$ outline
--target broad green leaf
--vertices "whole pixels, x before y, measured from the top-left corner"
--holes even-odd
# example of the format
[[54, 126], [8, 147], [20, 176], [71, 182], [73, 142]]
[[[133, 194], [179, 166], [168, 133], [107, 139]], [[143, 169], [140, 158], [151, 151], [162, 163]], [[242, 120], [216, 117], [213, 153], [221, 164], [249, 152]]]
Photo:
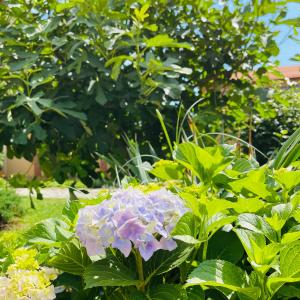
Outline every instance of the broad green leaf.
[[207, 233], [212, 233], [212, 234], [224, 226], [230, 224], [234, 222], [237, 218], [236, 216], [228, 216], [222, 213], [218, 213], [214, 215], [207, 220], [207, 224], [205, 225]]
[[297, 299], [299, 297], [300, 293], [300, 286], [287, 285], [282, 287], [281, 287], [277, 293], [277, 295], [283, 299]]
[[68, 231], [68, 225], [64, 222], [58, 219], [52, 218], [41, 222], [32, 227], [32, 228], [24, 234], [29, 244], [37, 244], [50, 247], [54, 246], [59, 245], [59, 243], [67, 240], [74, 235], [73, 233]]
[[215, 175], [223, 170], [229, 163], [229, 162], [225, 160], [220, 147], [212, 149], [208, 147], [206, 148], [202, 148], [190, 142], [179, 144], [173, 154], [175, 160], [193, 172], [193, 174], [201, 179], [204, 183], [208, 183], [212, 179], [213, 175]]
[[71, 223], [72, 225], [77, 217], [78, 212], [81, 207], [81, 205], [79, 201], [75, 200], [68, 200], [62, 211], [62, 215], [66, 217]]
[[[194, 215], [195, 215], [200, 218], [204, 217], [202, 216], [204, 215], [200, 213], [200, 200], [190, 193], [183, 192], [178, 195], [183, 199], [185, 200], [186, 204], [187, 207], [190, 208]], [[206, 214], [207, 216], [207, 212], [206, 210]]]
[[282, 184], [285, 189], [289, 191], [290, 190], [300, 184], [300, 171], [292, 171], [285, 169], [281, 168], [283, 169], [276, 170], [274, 173], [274, 176], [277, 181], [281, 184]]
[[246, 272], [245, 272], [238, 267], [233, 264], [232, 263], [220, 260], [208, 260], [201, 263], [189, 276], [187, 282], [187, 286], [195, 285], [199, 285], [207, 287], [219, 287], [227, 289], [244, 294], [253, 299], [258, 299], [259, 295], [259, 290], [256, 288], [252, 288], [247, 286], [248, 281]]
[[240, 215], [237, 220], [237, 225], [238, 225], [244, 228], [252, 231], [257, 233], [264, 234], [270, 241], [277, 242], [278, 240], [277, 234], [275, 230], [260, 216], [254, 214], [246, 213]]
[[285, 224], [287, 220], [291, 217], [293, 210], [292, 204], [291, 203], [287, 203], [285, 204], [280, 204], [272, 207], [271, 212], [271, 217], [264, 218], [272, 227], [275, 231], [279, 232]]
[[288, 244], [298, 240], [300, 240], [300, 230], [298, 231], [292, 232], [288, 232], [283, 235], [281, 241], [282, 244]]
[[191, 45], [190, 45], [187, 43], [179, 43], [175, 40], [171, 38], [166, 34], [160, 34], [152, 38], [146, 40], [145, 43], [148, 48], [153, 47], [162, 47], [181, 48], [192, 49]]
[[106, 258], [93, 263], [86, 268], [83, 276], [86, 287], [87, 288], [102, 286], [128, 286], [137, 285], [139, 281], [137, 280], [136, 275], [133, 271], [122, 264], [116, 258], [112, 257]]
[[171, 234], [174, 236], [177, 235], [188, 235], [194, 237], [196, 237], [198, 231], [197, 228], [199, 225], [193, 213], [189, 212], [188, 212], [182, 216], [177, 223]]
[[234, 210], [238, 213], [254, 213], [258, 211], [264, 207], [265, 206], [265, 202], [257, 198], [239, 198], [237, 202], [234, 203]]
[[299, 277], [300, 275], [300, 240], [298, 240], [291, 244], [286, 247], [285, 248], [280, 254], [280, 269], [282, 276], [287, 277], [292, 277], [296, 276]]
[[257, 170], [250, 171], [245, 178], [239, 179], [235, 181], [228, 183], [234, 192], [239, 193], [244, 193], [244, 191], [248, 191], [264, 199], [267, 199], [268, 197], [272, 197], [272, 194], [268, 189], [265, 183], [265, 168], [261, 168]]
[[248, 159], [242, 158], [238, 158], [234, 163], [232, 170], [239, 172], [237, 173], [242, 173], [249, 172], [251, 170], [255, 169], [256, 167], [252, 161]]
[[274, 272], [269, 278], [267, 282], [267, 286], [270, 291], [275, 295], [276, 291], [286, 283], [291, 282], [296, 282], [300, 281], [300, 240], [298, 240], [288, 245], [280, 252], [280, 273]]
[[225, 211], [230, 208], [233, 208], [235, 205], [235, 203], [227, 200], [215, 198], [211, 199], [213, 200], [207, 200], [204, 204], [206, 207], [208, 215], [208, 217], [210, 217], [218, 213]]
[[182, 286], [173, 284], [166, 284], [162, 285], [153, 285], [149, 292], [149, 296], [151, 300], [167, 300], [182, 299], [181, 294], [182, 296], [182, 290], [181, 292]]
[[193, 247], [187, 244], [180, 241], [176, 241], [177, 245], [176, 249], [172, 251], [162, 250], [156, 251], [149, 261], [144, 264], [146, 277], [150, 275], [150, 276], [162, 274], [167, 272], [181, 265], [189, 256], [193, 249]]
[[150, 172], [150, 173], [159, 178], [164, 180], [168, 180], [181, 179], [183, 176], [183, 167], [181, 166], [177, 163], [172, 161], [168, 161], [164, 160], [165, 161], [160, 161], [154, 165], [154, 167]]
[[86, 267], [92, 263], [86, 252], [85, 248], [81, 246], [77, 239], [72, 239], [74, 240], [64, 243], [62, 247], [54, 257], [50, 259], [49, 264], [54, 267], [65, 272], [76, 275], [82, 275]]
[[108, 101], [106, 96], [103, 90], [103, 89], [100, 84], [98, 84], [96, 90], [96, 95], [95, 99], [98, 104], [103, 105], [107, 103], [107, 101]]
[[234, 229], [244, 248], [250, 260], [254, 262], [256, 261], [256, 257], [254, 251], [258, 249], [263, 249], [266, 245], [266, 241], [264, 235], [259, 233], [244, 229]]
[[207, 259], [215, 259], [228, 261], [232, 263], [237, 263], [242, 258], [244, 253], [244, 249], [241, 243], [236, 235], [232, 231], [228, 232], [222, 231], [217, 231], [212, 237], [209, 241], [208, 245], [207, 254]]

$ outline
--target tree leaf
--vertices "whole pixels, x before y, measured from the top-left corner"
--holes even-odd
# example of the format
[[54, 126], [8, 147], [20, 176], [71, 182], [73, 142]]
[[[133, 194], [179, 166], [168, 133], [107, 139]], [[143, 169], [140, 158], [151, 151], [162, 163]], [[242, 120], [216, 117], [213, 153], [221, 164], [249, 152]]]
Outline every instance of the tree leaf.
[[100, 84], [97, 84], [96, 95], [95, 99], [97, 103], [99, 103], [101, 105], [105, 105], [107, 102], [108, 101], [104, 92], [103, 89]]
[[179, 43], [175, 40], [171, 38], [166, 34], [159, 34], [152, 38], [146, 40], [145, 42], [147, 47], [162, 47], [181, 48], [185, 48], [191, 50], [192, 48], [192, 46], [190, 44], [186, 43]]

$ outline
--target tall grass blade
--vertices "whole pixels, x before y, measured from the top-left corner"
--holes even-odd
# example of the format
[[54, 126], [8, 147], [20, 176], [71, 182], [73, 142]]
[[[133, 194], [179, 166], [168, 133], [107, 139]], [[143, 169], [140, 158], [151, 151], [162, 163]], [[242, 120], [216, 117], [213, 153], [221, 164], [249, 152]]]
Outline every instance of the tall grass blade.
[[292, 163], [292, 162], [297, 160], [300, 156], [300, 126], [288, 139], [283, 145], [278, 152], [273, 161], [272, 167], [275, 169], [278, 169], [282, 167], [285, 167]]

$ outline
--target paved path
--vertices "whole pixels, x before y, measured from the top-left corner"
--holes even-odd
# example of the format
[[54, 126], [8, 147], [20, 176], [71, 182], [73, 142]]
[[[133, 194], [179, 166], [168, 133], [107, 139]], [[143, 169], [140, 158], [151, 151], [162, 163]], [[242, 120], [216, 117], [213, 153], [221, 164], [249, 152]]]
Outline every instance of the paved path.
[[[68, 199], [69, 197], [69, 192], [67, 188], [42, 188], [41, 191], [44, 198], [59, 198]], [[75, 192], [78, 198], [90, 199], [95, 198], [96, 198], [98, 194], [101, 189], [85, 189], [90, 193], [86, 194], [79, 192]], [[21, 196], [28, 196], [30, 191], [26, 188], [16, 188], [16, 193]]]

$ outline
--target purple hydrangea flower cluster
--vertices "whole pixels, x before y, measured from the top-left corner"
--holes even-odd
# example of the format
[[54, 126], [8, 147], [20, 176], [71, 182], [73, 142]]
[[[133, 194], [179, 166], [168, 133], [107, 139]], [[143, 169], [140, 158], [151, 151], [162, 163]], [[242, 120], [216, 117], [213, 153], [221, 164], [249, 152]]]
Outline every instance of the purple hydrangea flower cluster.
[[177, 247], [176, 242], [171, 238], [170, 233], [175, 226], [181, 216], [188, 210], [178, 196], [165, 189], [162, 189], [146, 194], [136, 189], [130, 188], [128, 189], [121, 189], [114, 192], [111, 199], [103, 201], [100, 205], [87, 206], [79, 210], [78, 220], [76, 228], [76, 233], [90, 256], [105, 254], [105, 248], [109, 247], [118, 248], [127, 258], [134, 246], [146, 262], [156, 250], [162, 249], [172, 251]]

